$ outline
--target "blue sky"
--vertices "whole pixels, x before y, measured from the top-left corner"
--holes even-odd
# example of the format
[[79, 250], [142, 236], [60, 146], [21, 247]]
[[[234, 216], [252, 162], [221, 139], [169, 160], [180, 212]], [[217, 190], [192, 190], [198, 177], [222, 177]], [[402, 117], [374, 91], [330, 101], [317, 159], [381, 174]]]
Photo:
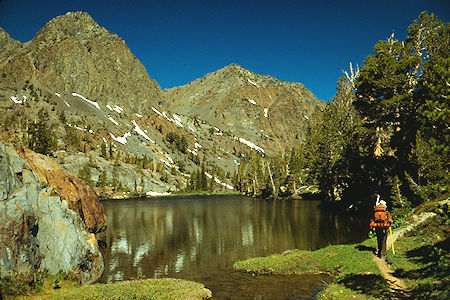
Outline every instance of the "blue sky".
[[337, 80], [348, 67], [349, 62], [362, 64], [366, 56], [370, 54], [377, 41], [385, 39], [394, 31], [399, 40], [405, 37], [408, 25], [424, 10], [435, 13], [442, 21], [449, 22], [450, 0], [372, 1], [264, 1], [247, 1], [223, 0], [188, 1], [170, 0], [163, 1], [113, 0], [40, 0], [0, 0], [0, 26], [8, 32], [12, 38], [24, 42], [31, 40], [40, 28], [52, 18], [70, 11], [86, 11], [102, 26], [124, 39], [130, 49], [144, 65], [151, 78], [157, 80], [163, 89], [183, 85], [232, 63], [236, 63], [259, 74], [271, 75], [281, 80], [301, 82], [321, 100], [328, 100], [333, 97]]

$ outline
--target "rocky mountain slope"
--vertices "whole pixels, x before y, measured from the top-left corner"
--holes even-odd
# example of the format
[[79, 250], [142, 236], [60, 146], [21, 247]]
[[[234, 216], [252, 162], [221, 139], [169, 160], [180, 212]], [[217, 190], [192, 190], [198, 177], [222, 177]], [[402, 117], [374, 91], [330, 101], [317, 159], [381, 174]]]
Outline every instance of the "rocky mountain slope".
[[169, 89], [164, 91], [165, 101], [169, 110], [208, 122], [224, 131], [232, 132], [235, 136], [242, 136], [262, 146], [270, 153], [283, 150], [287, 147], [294, 145], [305, 138], [307, 126], [307, 121], [312, 113], [321, 107], [323, 103], [301, 84], [282, 81], [270, 76], [262, 76], [245, 69], [235, 63], [215, 72], [211, 73], [184, 86]]
[[0, 55], [0, 66], [1, 86], [14, 89], [21, 88], [27, 80], [37, 86], [48, 91], [52, 94], [57, 93], [63, 96], [71, 96], [74, 92], [86, 96], [100, 104], [114, 106], [118, 100], [123, 108], [135, 108], [142, 111], [160, 100], [161, 94], [160, 87], [155, 81], [150, 79], [144, 67], [131, 52], [123, 40], [97, 24], [88, 13], [76, 12], [57, 17], [47, 23], [36, 35], [31, 41], [23, 44], [12, 40], [2, 29], [0, 33], [0, 44], [2, 48]]
[[119, 189], [129, 193], [155, 195], [184, 189], [189, 178], [189, 173], [202, 167], [217, 184], [215, 189], [232, 189], [231, 178], [241, 160], [251, 151], [256, 151], [262, 155], [271, 155], [303, 141], [309, 116], [323, 105], [302, 84], [283, 82], [269, 76], [261, 76], [234, 64], [212, 73], [185, 86], [162, 91], [157, 83], [149, 77], [145, 69], [120, 38], [98, 25], [86, 12], [76, 12], [57, 17], [46, 24], [31, 41], [23, 44], [12, 39], [0, 28], [0, 104], [1, 138], [19, 148], [34, 146], [33, 135], [29, 128], [37, 128], [40, 120], [45, 119], [50, 136], [54, 134], [56, 143], [51, 152], [63, 169], [75, 176], [83, 175], [84, 179], [97, 186], [108, 196]]

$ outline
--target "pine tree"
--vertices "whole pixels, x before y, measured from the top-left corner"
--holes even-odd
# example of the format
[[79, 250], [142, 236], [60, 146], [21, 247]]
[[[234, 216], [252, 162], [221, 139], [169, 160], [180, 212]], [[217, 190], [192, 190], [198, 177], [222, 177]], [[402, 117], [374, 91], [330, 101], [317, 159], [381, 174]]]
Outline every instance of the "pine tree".
[[203, 163], [201, 169], [200, 184], [200, 190], [205, 191], [208, 189], [208, 180], [206, 175], [205, 172], [205, 167]]
[[106, 169], [103, 169], [99, 176], [98, 180], [96, 185], [98, 186], [96, 187], [103, 187], [107, 185], [107, 176]]
[[214, 179], [215, 177], [215, 172], [214, 167], [211, 172], [212, 179], [211, 177], [209, 189], [212, 192], [214, 192], [215, 188], [215, 183], [216, 183]]
[[141, 179], [140, 183], [141, 189], [141, 195], [145, 193], [146, 186], [145, 188], [145, 185], [144, 174], [142, 171], [141, 175]]
[[83, 167], [79, 169], [78, 173], [78, 177], [84, 181], [88, 184], [92, 186], [93, 186], [93, 182], [91, 178], [91, 169], [88, 162], [86, 162], [83, 166]]
[[111, 141], [109, 144], [109, 160], [113, 160], [114, 159], [113, 154], [113, 145]]
[[106, 159], [107, 155], [106, 150], [106, 145], [103, 141], [100, 146], [100, 152], [102, 157]]
[[450, 41], [450, 33], [448, 25], [438, 20], [433, 14], [429, 15], [423, 13], [409, 28], [411, 36], [423, 35], [422, 40], [425, 62], [423, 66], [423, 74], [419, 79], [415, 101], [417, 102], [418, 133], [416, 137], [417, 141], [415, 155], [418, 167], [417, 183], [421, 185], [421, 189], [418, 190], [421, 198], [425, 199], [434, 198], [447, 191], [450, 184], [449, 166], [448, 162], [450, 139], [448, 128], [450, 109], [448, 102], [450, 75], [450, 59], [449, 55]]
[[36, 121], [30, 123], [28, 132], [29, 140], [28, 145], [30, 149], [42, 154], [47, 155], [56, 149], [56, 138], [54, 132], [48, 124], [49, 120], [49, 116], [48, 111], [42, 108], [38, 113], [38, 116]]
[[197, 191], [201, 190], [202, 186], [202, 178], [203, 178], [200, 170], [196, 170], [195, 175], [195, 179], [194, 184], [195, 184], [194, 186], [196, 191]]
[[[356, 81], [356, 91], [358, 99], [356, 106], [362, 117], [369, 136], [375, 137], [383, 134], [388, 142], [381, 157], [372, 159], [373, 163], [366, 169], [376, 177], [375, 181], [388, 196], [395, 178], [401, 181], [401, 193], [412, 201], [418, 201], [421, 196], [416, 193], [418, 184], [428, 184], [436, 180], [448, 187], [448, 181], [443, 174], [448, 171], [448, 167], [441, 168], [432, 179], [426, 177], [430, 170], [436, 167], [427, 157], [435, 156], [437, 161], [449, 154], [444, 151], [431, 154], [430, 149], [445, 148], [448, 143], [447, 123], [448, 125], [449, 63], [449, 34], [448, 25], [440, 21], [432, 14], [422, 13], [408, 29], [408, 35], [404, 42], [397, 41], [392, 37], [386, 41], [379, 42], [374, 49], [374, 54], [368, 57]], [[375, 143], [374, 139], [366, 139], [365, 146]]]

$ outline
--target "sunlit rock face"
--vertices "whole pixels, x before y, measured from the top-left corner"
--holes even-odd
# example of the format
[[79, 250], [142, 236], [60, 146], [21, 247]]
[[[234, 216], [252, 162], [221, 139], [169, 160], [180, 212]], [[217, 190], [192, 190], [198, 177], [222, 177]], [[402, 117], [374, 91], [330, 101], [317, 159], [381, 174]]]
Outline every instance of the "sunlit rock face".
[[100, 204], [98, 196], [94, 189], [79, 179], [69, 174], [65, 171], [53, 160], [46, 156], [27, 149], [19, 150], [19, 155], [26, 161], [37, 176], [39, 181], [52, 187], [61, 198], [62, 201], [67, 201], [68, 207], [76, 212], [82, 219], [88, 231], [92, 233], [97, 233], [105, 230], [107, 225], [107, 220], [103, 210], [103, 206]]
[[123, 108], [135, 108], [144, 111], [160, 100], [161, 90], [158, 84], [148, 76], [145, 68], [131, 52], [123, 40], [95, 22], [90, 15], [84, 12], [69, 12], [50, 21], [40, 30], [32, 40], [26, 43], [20, 43], [11, 39], [4, 30], [0, 30], [0, 71], [2, 85], [8, 88], [19, 88], [28, 80], [36, 86], [65, 95], [70, 95], [74, 92], [87, 96], [92, 100], [105, 105], [110, 102], [119, 99]]
[[102, 256], [98, 249], [97, 241], [94, 234], [88, 232], [82, 218], [74, 210], [70, 209], [67, 201], [62, 201], [55, 188], [40, 184], [38, 178], [28, 163], [24, 160], [11, 148], [0, 143], [0, 263], [0, 276], [4, 278], [19, 274], [32, 274], [38, 271], [47, 270], [52, 273], [72, 271], [78, 273], [83, 283], [89, 283], [98, 279], [104, 268]]

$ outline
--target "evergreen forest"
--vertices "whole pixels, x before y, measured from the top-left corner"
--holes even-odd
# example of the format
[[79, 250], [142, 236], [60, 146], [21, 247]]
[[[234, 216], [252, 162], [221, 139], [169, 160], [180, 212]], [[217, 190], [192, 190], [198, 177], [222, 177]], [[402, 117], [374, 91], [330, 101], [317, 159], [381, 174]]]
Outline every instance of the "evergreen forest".
[[405, 216], [411, 207], [448, 193], [449, 179], [449, 92], [450, 88], [449, 57], [449, 41], [450, 37], [448, 25], [434, 15], [423, 12], [408, 28], [408, 34], [404, 40], [397, 40], [393, 34], [386, 40], [379, 41], [373, 48], [373, 53], [367, 57], [361, 67], [351, 66], [337, 82], [336, 93], [323, 109], [309, 120], [308, 136], [306, 142], [297, 144], [273, 157], [264, 157], [255, 152], [248, 155], [235, 174], [234, 185], [241, 191], [252, 195], [266, 197], [290, 197], [311, 186], [316, 186], [320, 192], [320, 197], [330, 204], [346, 210], [366, 210], [374, 205], [377, 193], [387, 202], [397, 216]]

